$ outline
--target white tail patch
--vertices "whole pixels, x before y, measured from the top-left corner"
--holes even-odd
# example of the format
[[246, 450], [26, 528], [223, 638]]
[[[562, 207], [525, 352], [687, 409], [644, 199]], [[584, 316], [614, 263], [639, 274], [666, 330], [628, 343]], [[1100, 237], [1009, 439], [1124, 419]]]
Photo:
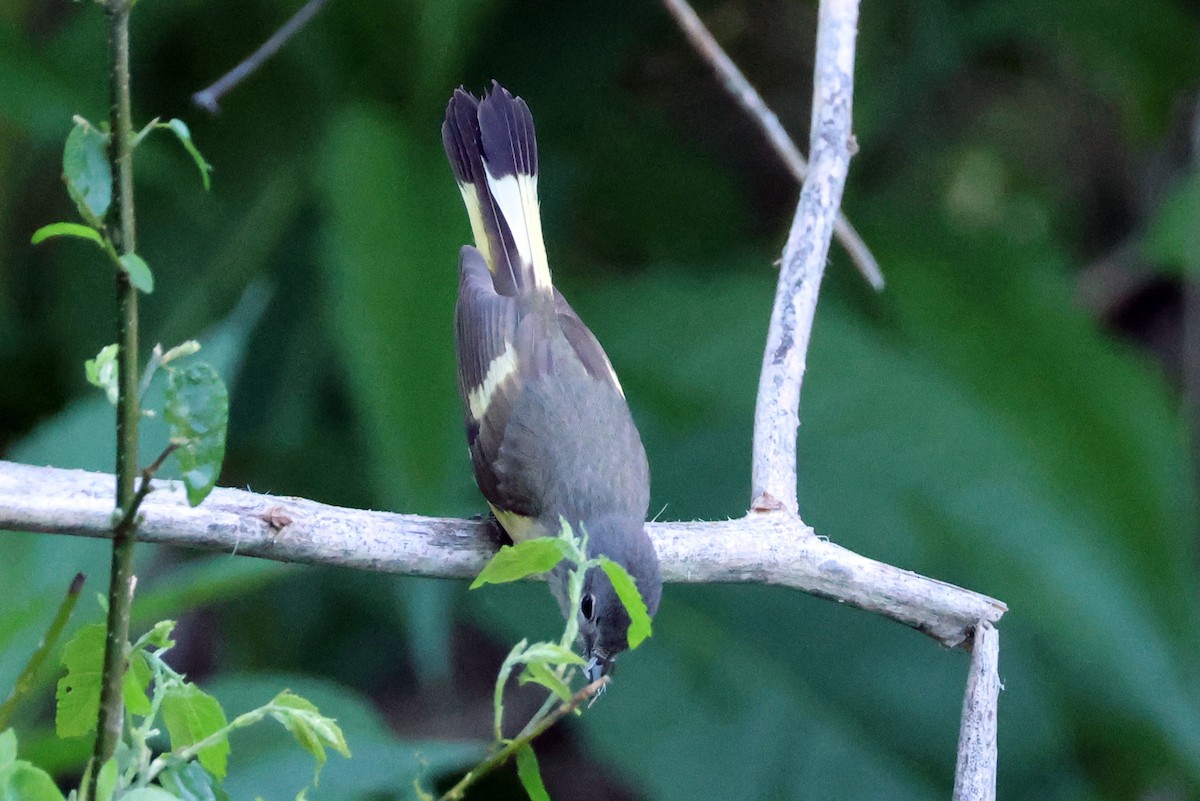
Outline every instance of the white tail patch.
[[535, 287], [549, 291], [552, 285], [545, 248], [540, 217], [540, 208], [537, 196], [537, 177], [520, 174], [496, 178], [488, 168], [486, 173], [488, 185], [502, 215], [512, 233], [517, 250], [524, 264], [532, 268]]
[[505, 350], [491, 362], [481, 385], [472, 390], [468, 397], [468, 405], [471, 416], [476, 420], [482, 420], [495, 393], [506, 380], [517, 373], [517, 358], [511, 343], [506, 342]]

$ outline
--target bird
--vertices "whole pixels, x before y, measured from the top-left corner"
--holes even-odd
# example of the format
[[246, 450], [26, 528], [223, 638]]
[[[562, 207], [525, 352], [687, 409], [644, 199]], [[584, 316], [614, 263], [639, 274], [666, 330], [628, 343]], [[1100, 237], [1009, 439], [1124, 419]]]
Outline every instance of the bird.
[[[525, 101], [494, 81], [480, 99], [460, 87], [449, 100], [442, 130], [443, 144], [467, 210], [475, 244], [461, 247], [455, 325], [458, 384], [464, 408], [466, 436], [476, 483], [500, 526], [514, 543], [559, 534], [563, 521], [586, 534], [588, 559], [604, 556], [620, 564], [633, 579], [651, 616], [657, 612], [663, 590], [658, 557], [644, 526], [651, 492], [646, 453], [616, 372], [598, 340], [553, 284], [543, 239], [538, 194], [539, 163], [533, 116]], [[547, 578], [564, 616], [577, 615], [589, 682], [609, 674], [618, 655], [627, 649], [630, 617], [607, 575], [595, 566], [586, 572], [578, 609], [569, 609], [567, 563], [560, 563]]]

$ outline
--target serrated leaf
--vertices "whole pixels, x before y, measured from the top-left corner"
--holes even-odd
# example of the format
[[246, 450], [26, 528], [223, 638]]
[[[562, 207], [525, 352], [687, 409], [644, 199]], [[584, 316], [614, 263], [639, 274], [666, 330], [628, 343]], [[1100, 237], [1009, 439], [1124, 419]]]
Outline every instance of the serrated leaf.
[[645, 604], [634, 580], [620, 564], [603, 556], [600, 560], [600, 566], [611, 581], [618, 596], [630, 617], [630, 623], [627, 635], [630, 650], [634, 649], [651, 634], [651, 621]]
[[571, 699], [571, 691], [569, 685], [554, 672], [546, 663], [540, 662], [528, 663], [518, 677], [518, 683], [522, 685], [531, 682], [536, 683], [548, 689], [565, 702]]
[[[226, 715], [216, 699], [189, 682], [166, 689], [162, 705], [162, 717], [170, 737], [172, 750], [177, 751], [192, 745], [222, 729], [227, 725]], [[217, 778], [225, 777], [227, 759], [230, 749], [227, 738], [223, 738], [217, 742], [200, 750], [198, 757], [200, 764]]]
[[[219, 697], [227, 710], [241, 712], [262, 706], [261, 700], [273, 697], [285, 686], [325, 711], [337, 710], [337, 721], [353, 751], [353, 759], [331, 758], [321, 771], [321, 791], [310, 795], [316, 801], [323, 798], [352, 799], [408, 799], [414, 776], [432, 779], [480, 761], [486, 744], [478, 740], [422, 741], [398, 737], [384, 721], [375, 705], [363, 695], [332, 683], [295, 675], [225, 674], [214, 679], [210, 691]], [[291, 800], [299, 787], [310, 784], [311, 774], [307, 769], [311, 758], [300, 750], [282, 726], [254, 725], [240, 731], [233, 739], [237, 761], [222, 784], [234, 801], [250, 801], [258, 795], [273, 801]]]
[[536, 755], [528, 743], [518, 748], [516, 754], [518, 776], [531, 801], [551, 801], [542, 779]]
[[31, 244], [37, 245], [49, 238], [65, 236], [83, 239], [91, 241], [102, 248], [105, 242], [99, 232], [88, 226], [76, 223], [66, 222], [59, 222], [43, 226], [35, 231], [31, 238]]
[[90, 359], [85, 362], [85, 375], [88, 382], [93, 385], [104, 390], [109, 403], [115, 406], [118, 401], [119, 394], [118, 381], [118, 362], [119, 344], [113, 343], [102, 348], [94, 359]]
[[294, 693], [283, 691], [269, 704], [269, 713], [283, 724], [296, 740], [316, 761], [314, 773], [315, 784], [321, 768], [327, 760], [325, 750], [328, 746], [349, 759], [351, 754], [342, 731], [334, 719], [321, 714], [315, 705]]
[[112, 801], [113, 796], [117, 785], [118, 769], [116, 758], [114, 757], [105, 762], [96, 777], [95, 801]]
[[61, 663], [67, 670], [67, 674], [58, 681], [56, 695], [56, 732], [59, 737], [83, 736], [94, 730], [96, 725], [101, 689], [101, 673], [103, 664], [106, 636], [106, 630], [104, 624], [93, 624], [79, 629], [71, 640], [64, 646]]
[[549, 642], [539, 642], [531, 645], [521, 653], [518, 661], [527, 664], [575, 664], [582, 665], [586, 664], [585, 660], [577, 653], [557, 643]]
[[144, 654], [140, 652], [134, 652], [130, 656], [128, 669], [123, 678], [123, 687], [124, 703], [128, 711], [139, 716], [149, 715], [152, 709], [150, 700], [147, 696], [146, 692], [153, 675]]
[[66, 139], [63, 156], [63, 171], [69, 194], [85, 219], [103, 219], [111, 203], [113, 179], [107, 151], [109, 136], [82, 122], [77, 122]]
[[159, 780], [164, 788], [184, 801], [229, 801], [229, 796], [218, 781], [198, 762], [191, 761], [181, 764], [173, 764], [161, 774]]
[[19, 761], [0, 769], [0, 797], [6, 801], [64, 801], [64, 797], [49, 774], [25, 761]]
[[171, 636], [177, 624], [175, 620], [161, 620], [154, 625], [150, 632], [148, 632], [145, 638], [145, 643], [160, 649], [167, 649], [173, 647], [175, 643]]
[[172, 131], [192, 158], [201, 175], [202, 182], [205, 190], [209, 190], [211, 182], [210, 175], [213, 168], [205, 159], [193, 142], [188, 126], [182, 120], [173, 118], [162, 126]]
[[206, 363], [198, 363], [169, 371], [166, 395], [165, 417], [169, 426], [171, 439], [184, 442], [172, 454], [180, 468], [190, 505], [195, 506], [202, 502], [216, 484], [224, 457], [228, 416], [228, 392], [219, 375]]
[[502, 546], [471, 584], [469, 589], [474, 589], [489, 583], [505, 583], [519, 580], [528, 576], [544, 573], [552, 569], [565, 556], [565, 546], [559, 539], [552, 537], [542, 537], [532, 539], [510, 546]]
[[122, 268], [130, 278], [130, 282], [140, 291], [146, 294], [152, 293], [154, 285], [153, 275], [146, 261], [135, 253], [127, 253], [119, 257]]
[[10, 728], [0, 733], [0, 769], [8, 766], [15, 762], [17, 753], [17, 739], [15, 731]]

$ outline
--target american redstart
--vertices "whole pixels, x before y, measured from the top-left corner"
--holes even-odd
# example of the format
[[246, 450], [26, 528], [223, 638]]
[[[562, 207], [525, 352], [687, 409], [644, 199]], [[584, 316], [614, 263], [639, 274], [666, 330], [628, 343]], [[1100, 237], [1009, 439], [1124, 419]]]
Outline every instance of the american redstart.
[[[477, 484], [501, 525], [514, 542], [559, 533], [562, 519], [586, 533], [589, 557], [604, 555], [621, 564], [634, 579], [651, 616], [658, 610], [662, 586], [657, 556], [644, 526], [649, 500], [649, 472], [645, 451], [613, 367], [597, 339], [552, 284], [542, 233], [537, 193], [538, 157], [533, 118], [526, 103], [495, 82], [481, 100], [459, 88], [449, 101], [442, 131], [444, 146], [466, 205], [475, 243], [460, 250], [460, 279], [455, 318], [459, 388], [465, 409], [467, 439]], [[566, 568], [561, 565], [550, 574], [550, 585], [565, 615], [578, 614], [590, 681], [608, 672], [616, 656], [627, 648], [628, 614], [605, 573], [593, 567], [586, 575], [580, 609], [568, 609]]]

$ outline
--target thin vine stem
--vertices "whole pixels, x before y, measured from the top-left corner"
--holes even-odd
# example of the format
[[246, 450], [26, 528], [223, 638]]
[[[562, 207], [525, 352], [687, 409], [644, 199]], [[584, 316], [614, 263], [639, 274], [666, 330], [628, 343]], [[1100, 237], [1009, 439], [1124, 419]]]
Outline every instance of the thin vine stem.
[[438, 801], [461, 801], [467, 789], [478, 780], [512, 758], [520, 748], [530, 743], [564, 717], [572, 713], [602, 690], [609, 681], [609, 676], [604, 676], [587, 685], [574, 694], [569, 701], [565, 702], [539, 721], [537, 725], [512, 739], [501, 749], [467, 773], [450, 789]]
[[[117, 326], [118, 358], [117, 448], [116, 463], [116, 506], [108, 605], [107, 631], [96, 742], [86, 781], [86, 801], [94, 798], [96, 772], [112, 756], [120, 740], [124, 719], [122, 678], [126, 668], [128, 634], [133, 591], [133, 555], [136, 536], [136, 515], [131, 513], [135, 509], [140, 408], [138, 385], [138, 294], [125, 271], [118, 269], [115, 276], [118, 304]], [[110, 229], [119, 232], [119, 248], [124, 255], [136, 252], [136, 235], [132, 159], [134, 133], [132, 124], [129, 27], [131, 4], [128, 0], [108, 0], [106, 7], [109, 29], [111, 124], [110, 159], [113, 168], [115, 205]]]

